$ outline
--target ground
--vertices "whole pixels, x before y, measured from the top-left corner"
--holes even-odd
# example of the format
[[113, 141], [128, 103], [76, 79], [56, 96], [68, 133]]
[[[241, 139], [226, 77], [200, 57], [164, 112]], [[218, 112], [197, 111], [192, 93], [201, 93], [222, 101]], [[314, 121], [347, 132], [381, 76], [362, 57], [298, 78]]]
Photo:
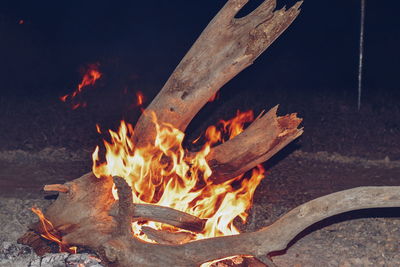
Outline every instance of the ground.
[[[189, 128], [189, 137], [197, 136], [205, 126], [221, 118], [228, 118], [237, 108], [243, 110], [252, 107], [257, 111], [272, 106], [278, 102], [282, 102], [280, 114], [287, 112], [298, 112], [303, 119], [304, 135], [265, 164], [268, 173], [257, 190], [247, 224], [242, 227], [243, 231], [253, 231], [274, 222], [277, 218], [298, 205], [312, 199], [334, 192], [359, 186], [376, 185], [400, 185], [400, 131], [399, 108], [393, 99], [384, 98], [365, 103], [360, 112], [343, 96], [331, 95], [309, 98], [298, 93], [293, 98], [286, 95], [279, 97], [274, 92], [268, 97], [260, 90], [220, 100], [221, 102], [207, 106]], [[118, 108], [97, 103], [85, 110], [71, 111], [56, 101], [45, 99], [27, 100], [9, 99], [2, 109], [0, 121], [2, 130], [0, 145], [0, 193], [1, 197], [0, 222], [2, 226], [0, 237], [1, 242], [14, 242], [25, 230], [27, 225], [37, 218], [28, 210], [33, 204], [43, 208], [50, 204], [54, 197], [40, 190], [46, 183], [60, 183], [77, 178], [91, 169], [90, 153], [100, 140], [95, 131], [95, 123], [99, 122], [105, 127], [115, 127], [122, 112], [103, 112], [109, 108], [113, 111], [125, 108], [123, 104]], [[290, 245], [288, 249], [273, 256], [273, 261], [279, 266], [400, 266], [400, 209], [380, 209], [346, 213], [314, 225], [298, 236]], [[0, 266], [13, 266], [10, 262], [0, 257]], [[218, 106], [229, 107], [225, 109]]]

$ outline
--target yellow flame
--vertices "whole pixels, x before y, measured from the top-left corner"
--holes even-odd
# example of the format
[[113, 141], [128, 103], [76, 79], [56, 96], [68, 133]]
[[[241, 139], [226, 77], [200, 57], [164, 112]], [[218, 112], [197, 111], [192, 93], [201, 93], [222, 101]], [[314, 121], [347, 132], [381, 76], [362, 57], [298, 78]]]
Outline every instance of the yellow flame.
[[[212, 126], [207, 129], [204, 137], [205, 141], [200, 151], [189, 157], [187, 151], [181, 146], [185, 134], [168, 123], [159, 123], [153, 111], [145, 114], [151, 117], [156, 128], [156, 137], [154, 143], [144, 147], [136, 147], [133, 141], [133, 126], [122, 120], [118, 132], [109, 130], [111, 141], [104, 141], [105, 154], [103, 159], [99, 159], [99, 147], [96, 148], [93, 154], [93, 171], [97, 178], [109, 179], [113, 176], [123, 176], [132, 189], [134, 203], [148, 203], [173, 208], [207, 220], [204, 231], [200, 233], [193, 233], [196, 239], [238, 234], [239, 230], [232, 223], [237, 216], [245, 222], [247, 215], [246, 211], [251, 207], [252, 199], [256, 188], [264, 176], [263, 166], [257, 166], [249, 177], [241, 175], [221, 184], [215, 184], [208, 179], [212, 173], [206, 158], [212, 146], [225, 141], [225, 137], [232, 138], [241, 133], [244, 128], [244, 124], [253, 120], [253, 112], [248, 112], [238, 112], [235, 118], [228, 121], [221, 120], [216, 126]], [[141, 226], [145, 225], [158, 229], [167, 229], [171, 231], [182, 231], [173, 227], [154, 222], [135, 222], [132, 227], [136, 236], [144, 240], [150, 241], [141, 232]], [[116, 200], [118, 197], [115, 188], [113, 188], [113, 194]]]

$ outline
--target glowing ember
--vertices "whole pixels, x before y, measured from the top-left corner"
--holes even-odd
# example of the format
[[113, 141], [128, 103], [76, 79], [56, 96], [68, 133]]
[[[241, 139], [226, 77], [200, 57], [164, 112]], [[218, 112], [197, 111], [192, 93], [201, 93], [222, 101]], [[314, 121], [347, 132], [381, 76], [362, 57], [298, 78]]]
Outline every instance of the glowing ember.
[[52, 241], [56, 242], [59, 246], [59, 251], [62, 252], [68, 252], [74, 254], [76, 254], [77, 247], [70, 247], [65, 243], [62, 241], [61, 236], [60, 234], [56, 232], [52, 224], [49, 220], [45, 218], [41, 210], [35, 207], [30, 208], [39, 218], [42, 228], [42, 232], [41, 236], [46, 239]]
[[[157, 134], [154, 143], [145, 147], [136, 147], [133, 141], [133, 125], [122, 121], [118, 132], [109, 131], [111, 142], [104, 141], [105, 149], [105, 160], [99, 160], [99, 147], [96, 148], [93, 154], [93, 172], [98, 178], [109, 179], [113, 176], [124, 177], [127, 183], [131, 186], [135, 203], [146, 203], [169, 207], [188, 213], [207, 220], [203, 233], [194, 233], [194, 239], [198, 239], [228, 235], [238, 234], [239, 230], [233, 225], [233, 221], [237, 216], [245, 222], [247, 215], [246, 211], [251, 207], [254, 191], [264, 176], [264, 169], [260, 166], [254, 169], [249, 177], [242, 175], [220, 184], [214, 184], [208, 178], [212, 175], [206, 159], [212, 145], [234, 137], [242, 132], [245, 124], [253, 120], [253, 115], [251, 111], [242, 113], [238, 112], [236, 117], [228, 121], [221, 120], [217, 126], [212, 126], [207, 129], [205, 136], [206, 141], [201, 150], [195, 153], [189, 153], [182, 147], [183, 133], [169, 124], [163, 123], [158, 123], [154, 113], [146, 111], [145, 115], [151, 117], [156, 127]], [[173, 231], [183, 231], [169, 226], [154, 222], [134, 222], [133, 227], [134, 234], [139, 238], [150, 241], [141, 231], [141, 226], [145, 225], [158, 229]], [[115, 188], [113, 197], [118, 198]]]
[[[68, 98], [69, 99], [72, 99], [82, 92], [84, 88], [90, 85], [94, 85], [98, 79], [100, 79], [102, 75], [99, 70], [99, 64], [98, 63], [94, 64], [89, 64], [87, 69], [83, 77], [81, 82], [78, 86], [76, 90], [70, 94], [67, 94], [59, 98], [62, 102], [66, 102]], [[76, 109], [79, 107], [86, 107], [88, 103], [75, 103], [77, 104], [72, 104], [72, 109]]]

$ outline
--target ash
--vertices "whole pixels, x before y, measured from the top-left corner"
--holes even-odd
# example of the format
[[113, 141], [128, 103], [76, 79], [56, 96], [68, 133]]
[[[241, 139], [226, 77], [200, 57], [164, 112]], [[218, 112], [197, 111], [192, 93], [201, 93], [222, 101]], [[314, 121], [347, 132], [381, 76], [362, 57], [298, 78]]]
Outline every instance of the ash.
[[3, 267], [72, 267], [102, 267], [105, 265], [102, 265], [99, 258], [93, 255], [86, 253], [78, 254], [60, 253], [56, 253], [46, 254], [41, 257], [37, 256], [33, 250], [29, 247], [11, 242], [3, 242], [0, 247], [0, 266]]

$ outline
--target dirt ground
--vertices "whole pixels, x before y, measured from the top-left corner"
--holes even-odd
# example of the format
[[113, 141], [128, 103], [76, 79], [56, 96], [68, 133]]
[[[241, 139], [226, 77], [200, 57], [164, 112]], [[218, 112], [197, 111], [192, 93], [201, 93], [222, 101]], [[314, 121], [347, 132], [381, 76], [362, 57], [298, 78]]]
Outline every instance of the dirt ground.
[[[258, 112], [277, 103], [282, 103], [279, 114], [298, 112], [303, 119], [304, 135], [266, 163], [267, 174], [255, 193], [254, 202], [246, 225], [239, 227], [244, 231], [253, 231], [270, 224], [294, 207], [314, 198], [334, 192], [359, 186], [400, 185], [400, 107], [394, 95], [372, 95], [364, 102], [360, 113], [356, 110], [348, 95], [335, 95], [325, 91], [311, 98], [300, 92], [286, 93], [272, 90], [266, 95], [264, 89], [249, 91], [244, 91], [239, 95], [229, 96], [207, 105], [188, 128], [188, 139], [197, 137], [205, 127], [222, 118], [227, 119], [239, 109], [244, 110], [251, 108]], [[37, 219], [29, 209], [34, 205], [44, 208], [52, 202], [55, 196], [41, 191], [45, 183], [60, 183], [77, 178], [91, 170], [91, 153], [95, 145], [100, 143], [101, 137], [95, 132], [95, 124], [99, 123], [105, 129], [110, 128], [115, 129], [120, 118], [131, 120], [138, 116], [129, 107], [132, 97], [101, 95], [92, 100], [86, 109], [72, 111], [55, 100], [43, 99], [0, 99], [0, 128], [5, 130], [0, 132], [0, 225], [0, 241], [4, 244], [15, 241], [25, 230], [27, 225]], [[298, 236], [287, 249], [273, 256], [273, 261], [279, 266], [400, 266], [400, 209], [378, 209], [346, 213], [313, 225]], [[0, 256], [0, 266], [13, 266], [13, 259], [5, 259]]]
[[[267, 166], [267, 174], [255, 194], [254, 205], [250, 212], [248, 223], [242, 227], [243, 231], [253, 231], [270, 224], [286, 212], [300, 204], [317, 197], [337, 191], [359, 186], [374, 185], [400, 185], [400, 162], [387, 160], [368, 160], [361, 158], [343, 156], [326, 152], [316, 153], [286, 150], [271, 161]], [[273, 261], [279, 266], [400, 266], [399, 242], [400, 232], [400, 208], [398, 209], [379, 209], [354, 212], [340, 215], [316, 224], [303, 232], [292, 242], [287, 250], [274, 254]], [[76, 178], [90, 170], [89, 154], [84, 152], [72, 154], [65, 150], [56, 150], [48, 149], [39, 153], [28, 153], [20, 151], [6, 152], [0, 153], [1, 181], [1, 204], [0, 222], [3, 226], [0, 233], [0, 241], [5, 242], [14, 242], [25, 230], [27, 225], [36, 219], [29, 208], [34, 205], [45, 209], [55, 197], [40, 190], [45, 183], [59, 183]]]

